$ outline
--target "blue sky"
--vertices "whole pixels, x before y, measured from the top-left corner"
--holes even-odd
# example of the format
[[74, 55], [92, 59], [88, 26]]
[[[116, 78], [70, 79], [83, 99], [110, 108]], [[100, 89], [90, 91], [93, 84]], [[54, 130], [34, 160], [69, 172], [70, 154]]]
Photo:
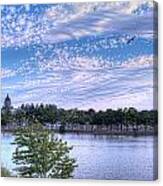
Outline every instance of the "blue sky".
[[1, 7], [2, 23], [1, 33], [2, 51], [1, 75], [2, 79], [2, 102], [8, 92], [11, 97], [13, 106], [18, 106], [24, 103], [51, 103], [63, 108], [73, 108], [86, 109], [93, 108], [97, 110], [104, 110], [107, 108], [114, 108], [135, 107], [140, 110], [153, 108], [153, 67], [156, 58], [153, 48], [156, 36], [153, 28], [154, 18], [154, 5], [152, 1], [134, 1], [129, 2], [115, 2], [93, 3], [79, 3], [27, 5], [5, 5]]

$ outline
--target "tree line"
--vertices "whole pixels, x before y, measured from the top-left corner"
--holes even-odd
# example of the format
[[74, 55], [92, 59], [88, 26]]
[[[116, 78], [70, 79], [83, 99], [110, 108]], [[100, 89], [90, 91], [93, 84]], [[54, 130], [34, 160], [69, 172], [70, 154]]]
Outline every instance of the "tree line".
[[62, 108], [57, 108], [56, 105], [49, 104], [43, 105], [45, 104], [39, 104], [35, 105], [33, 104], [23, 104], [19, 107], [12, 110], [6, 110], [4, 106], [1, 110], [1, 123], [3, 127], [8, 124], [17, 123], [17, 125], [21, 125], [24, 121], [29, 124], [36, 120], [43, 124], [48, 123], [54, 124], [59, 121], [63, 125], [70, 124], [75, 125], [73, 124], [88, 125], [98, 125], [98, 126], [102, 125], [109, 126], [111, 131], [114, 126], [118, 126], [121, 131], [124, 125], [126, 130], [130, 127], [134, 127], [136, 130], [140, 126], [148, 127], [148, 126], [156, 128], [158, 121], [158, 115], [157, 110], [145, 110], [139, 111], [135, 108], [132, 107], [128, 108], [114, 110], [112, 109], [107, 109], [104, 111], [95, 111], [94, 109], [90, 109], [86, 111], [85, 110], [71, 109], [66, 110]]

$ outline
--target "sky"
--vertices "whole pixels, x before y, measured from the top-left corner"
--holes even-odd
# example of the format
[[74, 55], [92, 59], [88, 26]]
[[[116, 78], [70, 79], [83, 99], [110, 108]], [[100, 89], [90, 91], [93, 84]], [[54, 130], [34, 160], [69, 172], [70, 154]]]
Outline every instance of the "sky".
[[156, 86], [153, 82], [153, 74], [157, 56], [155, 54], [154, 46], [157, 36], [154, 30], [154, 24], [156, 20], [154, 16], [155, 6], [152, 1], [142, 1], [119, 2], [83, 3], [40, 4], [10, 5], [5, 5], [1, 6], [1, 72], [2, 94], [1, 98], [2, 105], [7, 92], [11, 98], [13, 107], [17, 107], [24, 103], [45, 104], [54, 104], [64, 109], [76, 108], [86, 110], [90, 108], [97, 110], [104, 110], [108, 108], [114, 109], [128, 107], [134, 107], [140, 110], [146, 109], [148, 110], [153, 109], [153, 90]]

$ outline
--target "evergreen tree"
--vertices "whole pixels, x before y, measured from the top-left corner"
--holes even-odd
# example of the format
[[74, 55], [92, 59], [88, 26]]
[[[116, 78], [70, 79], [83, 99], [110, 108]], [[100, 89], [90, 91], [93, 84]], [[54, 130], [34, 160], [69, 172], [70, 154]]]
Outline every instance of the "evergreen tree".
[[27, 177], [48, 178], [48, 177], [55, 178], [68, 178], [72, 177], [72, 175], [73, 171], [76, 166], [75, 161], [74, 159], [69, 157], [69, 153], [72, 148], [67, 146], [67, 143], [54, 137], [54, 136], [50, 131], [43, 128], [41, 124], [37, 123], [34, 123], [34, 124], [24, 128], [20, 128], [16, 130], [15, 135], [15, 140], [13, 144], [17, 146], [15, 151], [13, 154], [13, 160], [14, 162], [17, 166], [16, 170], [21, 177]]

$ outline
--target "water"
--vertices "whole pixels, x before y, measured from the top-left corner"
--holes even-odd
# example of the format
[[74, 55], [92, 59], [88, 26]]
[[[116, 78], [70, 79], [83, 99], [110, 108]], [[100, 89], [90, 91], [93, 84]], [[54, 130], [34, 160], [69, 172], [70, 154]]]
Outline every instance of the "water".
[[[154, 137], [151, 136], [139, 137], [112, 136], [112, 137], [102, 135], [100, 136], [96, 135], [80, 134], [81, 135], [73, 134], [66, 134], [58, 136], [67, 141], [69, 145], [73, 145], [74, 147], [71, 154], [77, 161], [78, 166], [74, 172], [74, 178], [85, 179], [114, 179], [147, 180], [152, 180], [154, 172], [154, 162], [153, 164], [154, 155], [153, 150], [154, 152], [153, 144], [154, 146]], [[2, 160], [2, 164], [11, 170], [15, 167], [11, 160], [12, 158], [12, 153], [15, 148], [11, 143], [15, 138], [10, 134], [6, 134], [2, 136], [2, 154], [1, 152]]]

